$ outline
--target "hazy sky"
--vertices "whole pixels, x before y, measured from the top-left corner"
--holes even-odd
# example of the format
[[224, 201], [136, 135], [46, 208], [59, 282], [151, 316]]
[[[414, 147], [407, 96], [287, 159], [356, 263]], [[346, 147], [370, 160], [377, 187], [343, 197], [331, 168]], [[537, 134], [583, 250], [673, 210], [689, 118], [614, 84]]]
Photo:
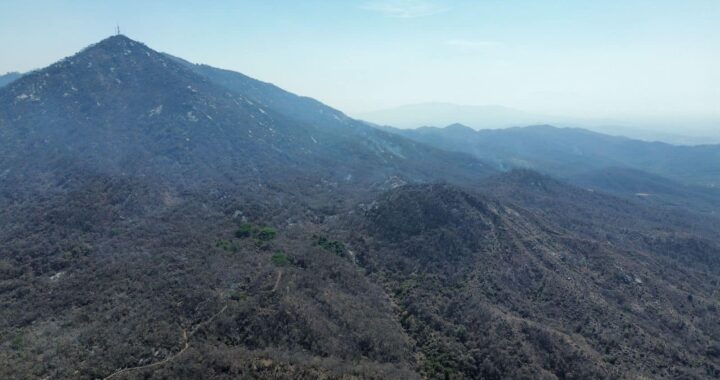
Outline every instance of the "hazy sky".
[[154, 48], [194, 61], [239, 71], [301, 94], [311, 96], [351, 114], [418, 102], [447, 102], [463, 104], [498, 104], [534, 112], [589, 117], [720, 117], [720, 0], [471, 0], [315, 0], [199, 1], [1, 0], [0, 5], [0, 72], [29, 70], [49, 64], [113, 33], [117, 21], [125, 34]]

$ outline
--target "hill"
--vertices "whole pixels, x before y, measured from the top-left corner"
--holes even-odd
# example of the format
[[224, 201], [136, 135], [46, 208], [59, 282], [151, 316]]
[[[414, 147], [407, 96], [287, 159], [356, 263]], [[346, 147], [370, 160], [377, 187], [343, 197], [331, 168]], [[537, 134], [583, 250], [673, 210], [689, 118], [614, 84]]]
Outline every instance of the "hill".
[[[686, 239], [708, 240], [680, 223], [676, 216], [667, 217], [661, 231], [642, 225], [653, 221], [652, 211], [641, 212], [632, 220], [641, 226], [627, 230], [596, 228], [623, 214], [607, 207], [597, 211], [601, 203], [619, 202], [612, 197], [588, 193], [595, 202], [577, 202], [577, 212], [591, 218], [606, 215], [605, 219], [592, 219], [591, 225], [577, 225], [574, 214], [562, 219], [552, 212], [563, 213], [562, 205], [537, 202], [544, 197], [555, 200], [578, 198], [584, 191], [532, 173], [515, 172], [490, 181], [486, 187], [503, 195], [502, 200], [445, 185], [406, 186], [389, 191], [368, 208], [350, 228], [354, 251], [363, 253], [358, 258], [398, 305], [397, 316], [421, 353], [419, 365], [427, 378], [700, 378], [717, 376], [720, 363], [713, 354], [720, 331], [713, 326], [715, 304], [712, 288], [718, 277], [717, 254], [719, 245], [665, 243], [665, 233], [687, 234]], [[669, 247], [688, 261], [698, 263], [696, 256], [712, 255], [713, 265], [682, 266], [665, 252]], [[647, 243], [629, 243], [640, 234]], [[644, 209], [630, 204], [628, 213]], [[526, 203], [521, 200], [531, 197], [535, 199]]]

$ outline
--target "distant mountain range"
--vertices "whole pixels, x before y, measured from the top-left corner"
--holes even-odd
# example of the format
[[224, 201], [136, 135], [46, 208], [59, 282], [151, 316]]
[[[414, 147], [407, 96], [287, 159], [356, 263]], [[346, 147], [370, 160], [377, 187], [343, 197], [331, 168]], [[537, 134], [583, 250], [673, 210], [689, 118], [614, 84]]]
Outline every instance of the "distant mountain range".
[[426, 144], [449, 150], [469, 153], [488, 162], [492, 162], [500, 169], [519, 167], [537, 170], [563, 177], [568, 177], [592, 170], [614, 167], [625, 167], [660, 175], [683, 183], [708, 187], [720, 187], [720, 145], [678, 146], [657, 142], [653, 143], [606, 135], [577, 128], [558, 128], [546, 125], [478, 131], [460, 124], [454, 124], [444, 128], [426, 127], [408, 130], [388, 128], [384, 129]]
[[23, 75], [17, 72], [11, 72], [3, 75], [0, 75], [0, 87], [2, 87], [18, 79]]
[[442, 149], [469, 153], [494, 165], [497, 170], [508, 170], [512, 168], [525, 168], [539, 171], [561, 178], [582, 187], [612, 194], [661, 207], [669, 207], [720, 216], [720, 145], [676, 146], [657, 142], [653, 143], [611, 136], [576, 128], [558, 128], [550, 126], [539, 126], [477, 131], [460, 124], [454, 124], [443, 128], [426, 127], [408, 130], [389, 128], [384, 129]]
[[543, 115], [538, 115], [507, 107], [496, 105], [460, 105], [448, 103], [420, 103], [355, 115], [360, 118], [376, 124], [406, 129], [412, 129], [424, 126], [440, 126], [458, 123], [471, 126], [475, 129], [504, 128], [547, 123], [559, 120]]
[[681, 147], [545, 126], [479, 132], [461, 125], [411, 130], [376, 127], [320, 103], [235, 72], [193, 64], [117, 34], [49, 67], [28, 73], [0, 88], [0, 379], [199, 379], [518, 379], [720, 378], [720, 318], [716, 293], [720, 278], [720, 224], [717, 216], [718, 146]]
[[690, 145], [714, 143], [720, 143], [720, 121], [697, 120], [689, 119], [672, 121], [664, 120], [638, 122], [607, 119], [599, 119], [537, 114], [498, 105], [461, 105], [449, 103], [420, 103], [353, 115], [359, 118], [383, 126], [389, 126], [404, 129], [413, 129], [425, 126], [433, 126], [438, 127], [457, 123], [465, 125], [477, 130], [482, 129], [500, 129], [532, 125], [549, 124], [564, 127], [578, 127], [608, 134], [649, 141], [661, 141], [674, 144], [686, 144]]

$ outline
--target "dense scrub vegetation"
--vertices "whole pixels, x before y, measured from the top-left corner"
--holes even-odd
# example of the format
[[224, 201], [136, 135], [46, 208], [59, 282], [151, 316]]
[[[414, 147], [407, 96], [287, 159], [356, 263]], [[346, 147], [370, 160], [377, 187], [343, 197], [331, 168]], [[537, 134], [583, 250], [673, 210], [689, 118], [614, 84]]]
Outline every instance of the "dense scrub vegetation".
[[[2, 310], [0, 368], [1, 378], [102, 378], [121, 368], [142, 366], [173, 357], [184, 348], [186, 333], [189, 347], [180, 357], [160, 367], [128, 373], [120, 378], [205, 377], [210, 373], [219, 378], [254, 377], [282, 373], [288, 378], [296, 376], [335, 376], [350, 374], [413, 378], [411, 346], [381, 289], [364, 277], [350, 261], [331, 253], [313, 241], [313, 225], [278, 228], [260, 227], [284, 219], [286, 210], [260, 212], [264, 217], [253, 222], [250, 235], [238, 238], [236, 232], [247, 228], [243, 218], [254, 218], [254, 207], [229, 206], [230, 212], [202, 207], [212, 200], [189, 197], [149, 213], [133, 211], [133, 205], [122, 203], [127, 195], [139, 196], [135, 189], [99, 179], [105, 185], [92, 184], [52, 198], [36, 214], [24, 206], [13, 209], [2, 229], [3, 253], [1, 287]], [[110, 200], [91, 210], [76, 207], [76, 200], [89, 198]], [[13, 234], [14, 230], [31, 226], [37, 237]], [[66, 236], [49, 246], [44, 236]], [[148, 193], [142, 203], [149, 202], [158, 194]], [[93, 218], [93, 224], [83, 223], [84, 218]], [[29, 256], [35, 248], [39, 254], [34, 258]], [[44, 217], [48, 213], [57, 215], [57, 219]]]
[[[389, 193], [365, 211], [365, 217], [351, 223], [348, 231], [371, 277], [380, 282], [398, 306], [397, 317], [420, 351], [419, 369], [428, 378], [570, 378], [712, 378], [720, 375], [720, 363], [710, 355], [720, 338], [720, 330], [713, 327], [719, 318], [714, 312], [718, 307], [712, 284], [717, 284], [718, 269], [678, 267], [664, 254], [666, 247], [624, 244], [622, 249], [608, 241], [625, 241], [627, 234], [642, 233], [647, 237], [654, 235], [641, 223], [631, 231], [608, 231], [605, 242], [557, 225], [547, 216], [444, 185], [405, 187]], [[576, 189], [531, 172], [511, 173], [509, 180], [545, 181], [567, 197]], [[683, 246], [675, 255], [691, 255], [708, 248]], [[520, 187], [522, 193], [543, 194], [536, 190]], [[643, 207], [629, 205], [628, 213], [641, 211]], [[587, 201], [584, 212], [592, 212], [593, 204]], [[716, 244], [712, 249], [716, 256], [719, 251]]]
[[[243, 195], [216, 197], [188, 193], [164, 204], [165, 191], [141, 182], [98, 177], [76, 181], [68, 191], [51, 194], [40, 201], [16, 198], [13, 192], [1, 192], [5, 211], [0, 237], [4, 248], [0, 268], [0, 299], [3, 304], [0, 378], [102, 378], [119, 369], [161, 364], [124, 373], [119, 378], [214, 377], [293, 378], [297, 377], [458, 378], [714, 378], [720, 373], [720, 334], [714, 290], [718, 283], [716, 223], [696, 227], [697, 217], [657, 210], [576, 188], [530, 172], [515, 172], [489, 181], [484, 195], [447, 185], [402, 186], [352, 208], [331, 215], [313, 207], [313, 198], [284, 202], [282, 207]], [[292, 199], [293, 194], [277, 192], [267, 198]]]

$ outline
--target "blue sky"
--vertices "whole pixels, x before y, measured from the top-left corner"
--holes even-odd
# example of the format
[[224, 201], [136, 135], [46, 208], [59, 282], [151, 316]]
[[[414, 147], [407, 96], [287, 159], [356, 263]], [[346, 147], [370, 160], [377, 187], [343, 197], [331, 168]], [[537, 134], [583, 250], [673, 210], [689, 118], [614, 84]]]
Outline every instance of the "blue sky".
[[566, 0], [551, 1], [535, 0], [409, 0], [197, 1], [3, 0], [0, 4], [0, 72], [29, 70], [47, 65], [111, 34], [118, 22], [123, 33], [152, 47], [190, 60], [238, 71], [320, 100], [351, 114], [407, 104], [426, 102], [446, 102], [462, 104], [498, 104], [534, 112], [573, 116], [625, 119], [678, 118], [720, 118], [720, 0], [608, 0], [604, 1]]

